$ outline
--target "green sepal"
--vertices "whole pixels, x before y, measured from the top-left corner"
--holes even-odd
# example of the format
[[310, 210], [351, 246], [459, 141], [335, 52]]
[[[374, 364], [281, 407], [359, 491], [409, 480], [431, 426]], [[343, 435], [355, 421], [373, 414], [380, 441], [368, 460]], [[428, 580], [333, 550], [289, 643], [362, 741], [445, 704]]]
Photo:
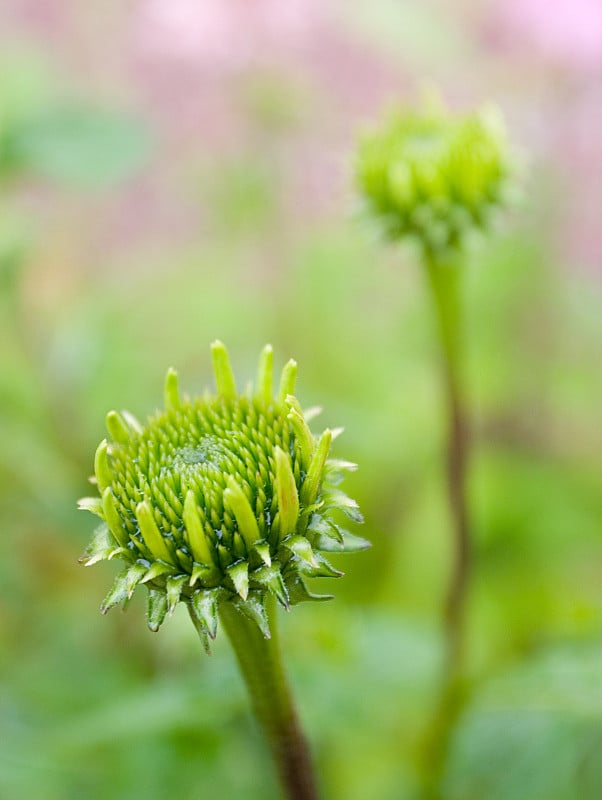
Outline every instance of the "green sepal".
[[290, 605], [295, 605], [302, 602], [311, 601], [321, 602], [334, 599], [334, 595], [330, 594], [326, 595], [321, 595], [315, 594], [309, 591], [301, 575], [296, 572], [289, 572], [285, 578], [285, 582], [288, 592]]
[[255, 623], [265, 638], [270, 640], [271, 634], [268, 616], [266, 611], [264, 602], [265, 598], [264, 593], [259, 591], [251, 591], [245, 601], [235, 597], [231, 602], [239, 612]]
[[288, 594], [280, 569], [275, 566], [265, 566], [251, 573], [250, 577], [252, 586], [256, 585], [271, 592], [280, 604], [287, 610], [290, 606]]
[[86, 566], [90, 566], [102, 560], [106, 560], [110, 559], [112, 554], [121, 549], [109, 529], [107, 524], [103, 523], [95, 529], [92, 540], [79, 560], [79, 562]]
[[193, 608], [190, 600], [186, 603], [190, 618], [196, 630], [207, 656], [211, 654], [210, 643], [206, 628], [203, 622], [197, 617], [196, 612]]
[[79, 499], [77, 504], [78, 510], [83, 510], [94, 514], [104, 521], [103, 503], [100, 497], [85, 497], [80, 499]]
[[173, 574], [174, 570], [173, 566], [160, 561], [154, 561], [151, 565], [147, 572], [139, 583], [146, 583], [166, 574]]
[[169, 577], [166, 582], [166, 593], [169, 616], [173, 615], [175, 609], [180, 599], [183, 586], [188, 576], [186, 575], [176, 575], [178, 576]]
[[343, 535], [337, 525], [333, 522], [319, 514], [313, 514], [307, 528], [308, 535], [315, 534], [312, 538], [311, 535], [312, 545], [319, 549], [326, 549], [318, 544], [322, 539], [327, 537], [333, 539], [341, 545], [344, 543]]
[[335, 578], [342, 577], [344, 573], [336, 568], [328, 562], [326, 558], [319, 553], [315, 553], [314, 556], [316, 564], [315, 566], [310, 565], [305, 562], [301, 566], [303, 573], [309, 577], [330, 577]]
[[349, 553], [356, 552], [368, 549], [372, 546], [370, 541], [357, 536], [346, 530], [336, 526], [338, 532], [341, 540], [336, 540], [327, 535], [318, 535], [314, 540], [313, 544], [316, 549], [324, 552], [343, 553]]
[[189, 582], [189, 586], [192, 588], [199, 579], [203, 585], [208, 586], [216, 585], [219, 583], [220, 575], [219, 571], [214, 567], [208, 567], [208, 566], [194, 563]]
[[147, 570], [146, 564], [135, 563], [122, 571], [117, 577], [111, 589], [105, 598], [100, 609], [102, 614], [106, 614], [110, 609], [118, 604], [131, 598], [136, 586]]
[[249, 582], [248, 561], [240, 561], [227, 568], [226, 572], [233, 585], [235, 590], [243, 600], [246, 600], [249, 592]]
[[337, 490], [331, 490], [323, 495], [323, 499], [325, 504], [325, 508], [331, 508], [339, 510], [356, 523], [363, 523], [364, 519], [355, 500], [347, 496], [344, 492]]
[[250, 556], [257, 565], [263, 564], [269, 567], [272, 563], [269, 543], [263, 539], [262, 541], [256, 542], [251, 549]]
[[167, 612], [167, 598], [165, 592], [161, 590], [150, 589], [148, 594], [147, 611], [147, 622], [149, 629], [153, 632], [157, 632], [164, 620]]
[[218, 599], [223, 593], [222, 589], [217, 588], [210, 590], [204, 590], [198, 591], [193, 594], [190, 606], [192, 612], [197, 618], [199, 622], [205, 629], [207, 634], [211, 639], [215, 639], [217, 633], [218, 617]]
[[324, 470], [324, 478], [330, 486], [338, 486], [344, 479], [344, 472], [357, 470], [358, 466], [356, 463], [340, 459], [327, 459]]
[[311, 545], [307, 538], [303, 536], [295, 535], [289, 537], [282, 542], [282, 546], [289, 550], [301, 562], [313, 568], [317, 568], [318, 564]]

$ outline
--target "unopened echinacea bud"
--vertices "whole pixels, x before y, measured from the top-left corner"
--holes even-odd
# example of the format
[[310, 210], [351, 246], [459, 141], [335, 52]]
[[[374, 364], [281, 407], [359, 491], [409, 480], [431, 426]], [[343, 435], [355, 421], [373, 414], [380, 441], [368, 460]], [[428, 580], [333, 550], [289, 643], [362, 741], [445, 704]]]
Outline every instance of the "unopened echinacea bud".
[[426, 253], [438, 254], [462, 248], [471, 234], [488, 228], [494, 212], [506, 204], [513, 192], [512, 179], [516, 164], [510, 155], [501, 113], [495, 107], [487, 106], [465, 115], [454, 115], [438, 103], [432, 103], [422, 110], [397, 110], [378, 128], [365, 134], [359, 143], [355, 163], [356, 182], [369, 214], [374, 217], [387, 237], [394, 240], [410, 237], [419, 242]]
[[287, 609], [300, 601], [327, 599], [331, 595], [313, 595], [306, 586], [305, 578], [342, 575], [325, 558], [324, 552], [349, 552], [367, 547], [369, 543], [341, 528], [341, 514], [356, 522], [362, 522], [356, 503], [336, 488], [342, 471], [355, 465], [328, 458], [333, 434], [328, 430], [315, 440], [299, 403], [293, 394], [297, 368], [292, 360], [284, 367], [279, 388], [273, 389], [273, 357], [270, 345], [261, 354], [256, 391], [239, 395], [227, 351], [219, 341], [212, 346], [217, 393], [194, 399], [180, 396], [176, 371], [168, 370], [164, 389], [165, 408], [141, 426], [130, 414], [111, 411], [106, 418], [109, 438], [100, 443], [95, 458], [95, 477], [101, 498], [83, 498], [79, 506], [96, 514], [102, 521], [81, 561], [87, 565], [116, 557], [127, 563], [100, 608], [104, 612], [130, 598], [138, 584], [148, 588], [148, 626], [155, 632], [180, 601], [184, 602], [205, 645], [216, 635], [219, 605], [228, 602], [270, 636], [264, 601], [270, 593]]

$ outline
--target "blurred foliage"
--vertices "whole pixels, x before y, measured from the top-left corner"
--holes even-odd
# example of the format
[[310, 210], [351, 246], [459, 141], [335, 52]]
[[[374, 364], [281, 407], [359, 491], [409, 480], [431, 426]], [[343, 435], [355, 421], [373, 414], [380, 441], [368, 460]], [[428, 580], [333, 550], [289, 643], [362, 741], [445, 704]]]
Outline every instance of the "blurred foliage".
[[[141, 601], [104, 619], [97, 613], [114, 565], [86, 570], [76, 564], [94, 524], [76, 511], [108, 408], [127, 408], [143, 418], [161, 403], [162, 376], [170, 363], [181, 371], [184, 391], [198, 392], [212, 379], [207, 344], [218, 335], [229, 345], [237, 375], [252, 377], [257, 349], [271, 340], [279, 366], [292, 355], [302, 364], [302, 403], [323, 405], [323, 425], [346, 425], [334, 453], [360, 463], [347, 488], [362, 506], [373, 550], [343, 567], [348, 577], [327, 587], [337, 600], [318, 609], [301, 607], [281, 619], [287, 656], [327, 798], [398, 800], [419, 797], [418, 753], [437, 693], [441, 654], [439, 617], [449, 561], [447, 512], [441, 462], [443, 435], [435, 341], [422, 278], [404, 251], [385, 252], [343, 215], [299, 228], [279, 201], [278, 174], [267, 156], [274, 130], [246, 153], [217, 158], [206, 191], [215, 202], [196, 239], [163, 252], [149, 245], [125, 251], [108, 247], [95, 261], [81, 243], [86, 234], [72, 225], [57, 238], [56, 218], [36, 220], [30, 196], [51, 186], [53, 203], [74, 197], [92, 217], [91, 188], [124, 193], [146, 159], [152, 159], [153, 126], [135, 115], [99, 108], [51, 85], [54, 79], [30, 59], [27, 68], [0, 72], [0, 140], [2, 151], [0, 242], [0, 738], [0, 797], [44, 800], [233, 797], [276, 799], [277, 788], [224, 637], [206, 659], [187, 620], [179, 614], [154, 638], [146, 629]], [[443, 787], [445, 800], [588, 800], [601, 796], [602, 500], [600, 406], [602, 391], [602, 290], [596, 280], [559, 267], [545, 246], [545, 231], [525, 212], [515, 234], [504, 233], [466, 269], [467, 337], [476, 452], [472, 465], [471, 503], [477, 540], [470, 624], [470, 691], [452, 738]], [[270, 97], [261, 99], [263, 125], [284, 129]]]
[[144, 164], [150, 153], [150, 141], [147, 129], [130, 115], [114, 110], [101, 109], [71, 97], [57, 78], [48, 73], [43, 64], [19, 54], [4, 54], [0, 68], [3, 77], [0, 83], [0, 178], [4, 180], [32, 175], [83, 187], [96, 188], [110, 186], [128, 177]]
[[113, 185], [128, 176], [142, 165], [148, 156], [149, 144], [146, 132], [136, 121], [118, 113], [89, 108], [64, 106], [33, 116], [5, 134], [4, 167], [8, 172], [23, 171], [80, 186], [99, 187]]
[[501, 800], [528, 797], [534, 800], [562, 800], [575, 798], [590, 800], [599, 797], [602, 778], [602, 767], [599, 756], [601, 747], [602, 695], [599, 677], [602, 664], [602, 653], [599, 644], [572, 648], [554, 648], [488, 682], [478, 694], [459, 728], [446, 781], [446, 795], [452, 800], [486, 797]]

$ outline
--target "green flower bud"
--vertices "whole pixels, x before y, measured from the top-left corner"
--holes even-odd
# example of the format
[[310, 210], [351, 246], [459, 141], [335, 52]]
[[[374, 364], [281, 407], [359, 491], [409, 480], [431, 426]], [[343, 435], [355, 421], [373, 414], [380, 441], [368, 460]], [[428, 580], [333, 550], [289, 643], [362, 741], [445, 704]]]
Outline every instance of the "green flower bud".
[[513, 168], [501, 115], [495, 107], [486, 107], [462, 116], [453, 116], [439, 104], [433, 104], [421, 111], [404, 110], [393, 112], [379, 129], [365, 135], [359, 145], [355, 163], [356, 181], [370, 214], [376, 218], [387, 237], [394, 240], [411, 237], [418, 241], [426, 252], [435, 254], [462, 248], [471, 232], [487, 229], [495, 210], [506, 203], [511, 193], [511, 179]]
[[327, 458], [333, 434], [327, 429], [316, 442], [298, 401], [293, 395], [297, 366], [293, 360], [285, 366], [277, 393], [273, 391], [273, 355], [269, 345], [261, 354], [256, 391], [239, 395], [226, 348], [218, 341], [212, 347], [217, 393], [193, 399], [180, 396], [177, 373], [171, 368], [167, 373], [164, 395], [166, 408], [141, 425], [129, 413], [110, 412], [107, 417], [109, 440], [103, 440], [96, 453], [95, 469], [100, 498], [84, 498], [79, 505], [103, 520], [81, 561], [86, 565], [117, 557], [127, 563], [100, 608], [104, 612], [130, 598], [138, 584], [148, 588], [148, 626], [155, 632], [180, 601], [185, 603], [204, 644], [216, 635], [219, 605], [229, 603], [270, 635], [264, 602], [269, 592], [286, 608], [300, 601], [326, 599], [331, 596], [315, 596], [305, 586], [305, 578], [342, 575], [326, 559], [323, 552], [353, 552], [370, 544], [340, 527], [341, 514], [361, 523], [357, 504], [337, 488], [343, 470], [355, 465]]

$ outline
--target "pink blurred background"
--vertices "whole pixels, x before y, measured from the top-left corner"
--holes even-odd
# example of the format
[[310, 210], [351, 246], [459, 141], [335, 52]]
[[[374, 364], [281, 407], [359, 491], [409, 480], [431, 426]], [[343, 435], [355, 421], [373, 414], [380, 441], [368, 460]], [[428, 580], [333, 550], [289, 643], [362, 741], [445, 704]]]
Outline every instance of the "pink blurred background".
[[348, 154], [359, 126], [389, 102], [413, 100], [424, 81], [434, 82], [453, 105], [497, 101], [507, 113], [514, 138], [528, 155], [531, 179], [525, 213], [544, 233], [552, 259], [567, 268], [602, 275], [601, 189], [602, 180], [602, 5], [596, 0], [509, 0], [505, 2], [466, 0], [452, 4], [436, 0], [416, 2], [317, 0], [141, 0], [131, 3], [70, 4], [64, 0], [5, 0], [0, 15], [3, 49], [32, 50], [71, 92], [139, 114], [152, 130], [155, 149], [146, 169], [118, 191], [86, 199], [94, 213], [85, 214], [57, 189], [48, 190], [46, 200], [35, 205], [35, 213], [77, 228], [81, 247], [90, 252], [111, 250], [123, 255], [139, 248], [184, 246], [219, 222], [220, 206], [214, 202], [221, 169], [230, 170], [236, 181], [240, 164], [253, 164], [258, 172], [243, 179], [269, 182], [277, 188], [275, 200], [282, 224], [281, 235], [294, 235], [300, 225], [319, 224], [327, 216], [348, 213], [351, 206]]

